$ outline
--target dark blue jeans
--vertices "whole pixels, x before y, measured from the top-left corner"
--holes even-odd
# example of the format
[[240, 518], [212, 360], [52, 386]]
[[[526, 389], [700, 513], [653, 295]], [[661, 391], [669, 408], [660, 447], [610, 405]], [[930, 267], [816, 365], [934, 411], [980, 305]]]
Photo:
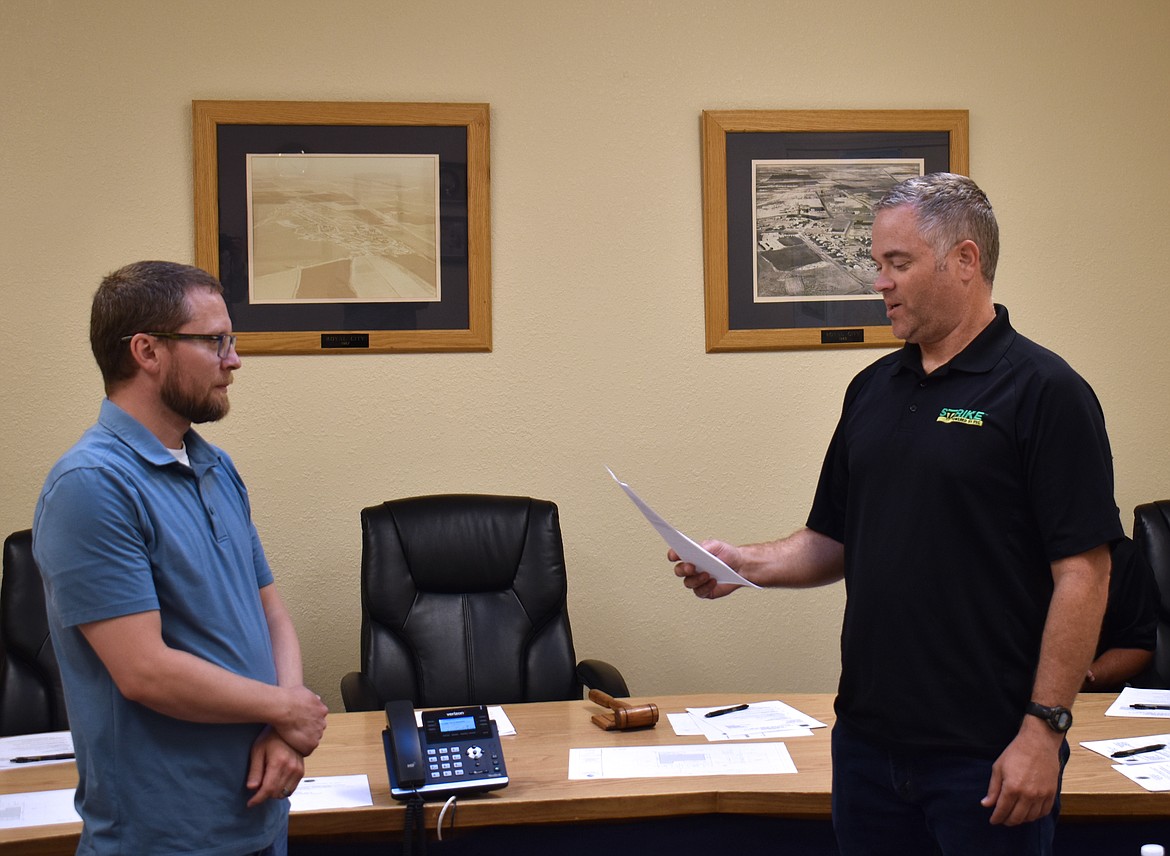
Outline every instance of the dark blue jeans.
[[[988, 791], [993, 760], [932, 752], [893, 752], [875, 745], [837, 723], [832, 734], [832, 808], [833, 824], [841, 856], [967, 856], [1051, 856], [1060, 798], [1049, 815], [1034, 822], [1012, 827], [989, 823], [992, 810], [979, 804]], [[1068, 756], [1067, 742], [1061, 748], [1061, 773]]]

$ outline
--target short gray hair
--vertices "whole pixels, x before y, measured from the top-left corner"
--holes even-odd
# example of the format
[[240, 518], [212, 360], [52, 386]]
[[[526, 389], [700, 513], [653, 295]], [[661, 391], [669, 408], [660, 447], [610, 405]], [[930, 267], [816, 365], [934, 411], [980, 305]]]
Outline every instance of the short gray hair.
[[920, 232], [925, 241], [932, 246], [937, 258], [941, 260], [952, 247], [965, 240], [971, 240], [979, 247], [981, 272], [989, 284], [993, 283], [999, 254], [999, 233], [997, 221], [987, 196], [970, 178], [958, 174], [939, 172], [906, 179], [889, 190], [874, 207], [874, 215], [883, 210], [909, 205], [916, 212]]

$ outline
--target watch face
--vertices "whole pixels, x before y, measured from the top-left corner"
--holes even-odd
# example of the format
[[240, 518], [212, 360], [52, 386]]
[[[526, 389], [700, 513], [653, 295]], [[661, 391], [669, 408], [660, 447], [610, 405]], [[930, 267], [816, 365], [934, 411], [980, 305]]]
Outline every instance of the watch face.
[[1055, 730], [1059, 732], [1066, 732], [1070, 727], [1072, 723], [1072, 716], [1070, 711], [1061, 707], [1053, 708], [1051, 716], [1050, 723]]
[[1059, 733], [1066, 733], [1072, 724], [1072, 714], [1067, 708], [1059, 706], [1048, 707], [1032, 702], [1029, 706], [1027, 712], [1044, 720], [1051, 729]]

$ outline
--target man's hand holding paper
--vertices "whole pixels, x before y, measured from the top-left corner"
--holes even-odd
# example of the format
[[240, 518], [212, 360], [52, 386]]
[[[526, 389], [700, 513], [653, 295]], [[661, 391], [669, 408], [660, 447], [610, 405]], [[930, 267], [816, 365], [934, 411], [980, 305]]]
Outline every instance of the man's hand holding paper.
[[695, 546], [712, 560], [728, 570], [735, 578], [729, 578], [724, 574], [713, 572], [699, 562], [693, 561], [679, 551], [673, 548], [668, 551], [667, 557], [669, 561], [677, 563], [674, 569], [676, 576], [682, 578], [684, 586], [703, 599], [715, 599], [729, 594], [743, 586], [762, 588], [732, 569], [742, 564], [741, 553], [737, 547], [722, 541], [714, 540], [707, 540]]
[[732, 569], [739, 561], [738, 549], [721, 541], [704, 542], [710, 549], [695, 542], [669, 524], [651, 508], [625, 483], [606, 467], [610, 474], [635, 505], [669, 545], [668, 560], [681, 563], [675, 567], [675, 574], [684, 578], [684, 585], [693, 590], [701, 597], [710, 598], [721, 597], [742, 586], [761, 588]]

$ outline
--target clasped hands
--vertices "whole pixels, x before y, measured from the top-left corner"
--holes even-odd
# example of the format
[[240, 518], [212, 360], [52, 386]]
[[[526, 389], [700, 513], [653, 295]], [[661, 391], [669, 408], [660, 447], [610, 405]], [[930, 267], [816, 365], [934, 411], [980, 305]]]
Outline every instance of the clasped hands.
[[246, 786], [254, 793], [246, 805], [253, 807], [267, 800], [289, 797], [304, 776], [304, 758], [316, 749], [324, 733], [328, 708], [315, 693], [303, 686], [287, 688], [289, 705], [286, 714], [279, 722], [266, 726], [254, 743], [250, 755]]

